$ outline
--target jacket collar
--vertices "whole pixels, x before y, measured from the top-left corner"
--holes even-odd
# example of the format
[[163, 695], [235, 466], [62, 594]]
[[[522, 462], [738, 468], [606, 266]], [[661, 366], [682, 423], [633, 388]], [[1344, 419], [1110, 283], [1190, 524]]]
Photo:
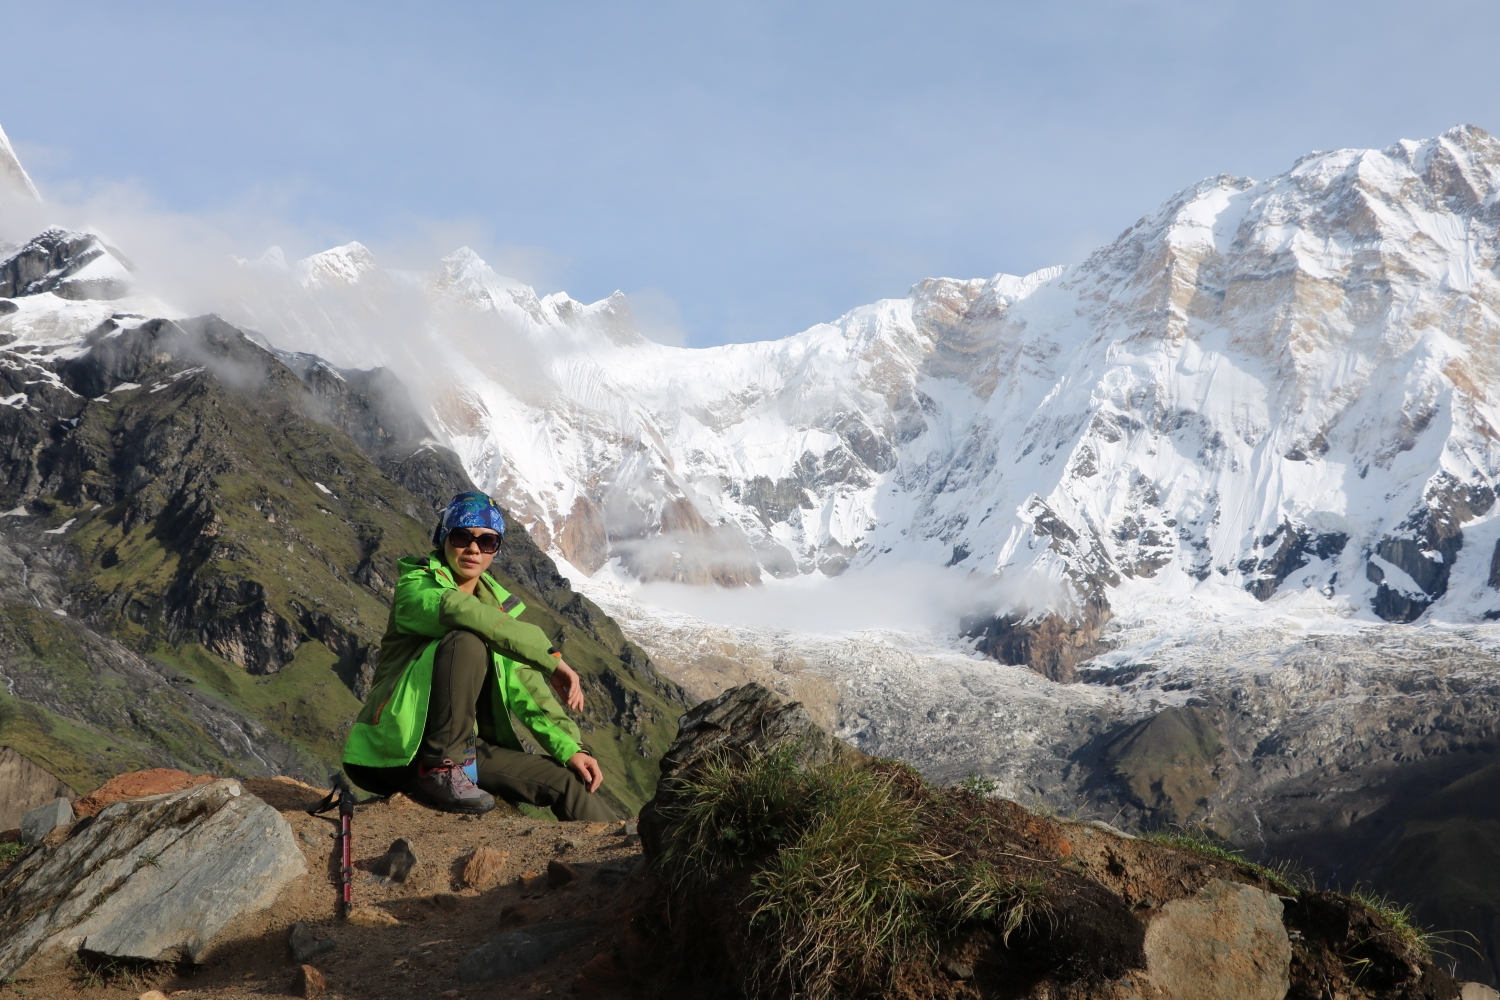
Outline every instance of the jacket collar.
[[[443, 589], [458, 589], [451, 570], [435, 550], [428, 556], [428, 568]], [[498, 586], [495, 581], [488, 572], [481, 575], [481, 581], [490, 591], [493, 596]]]

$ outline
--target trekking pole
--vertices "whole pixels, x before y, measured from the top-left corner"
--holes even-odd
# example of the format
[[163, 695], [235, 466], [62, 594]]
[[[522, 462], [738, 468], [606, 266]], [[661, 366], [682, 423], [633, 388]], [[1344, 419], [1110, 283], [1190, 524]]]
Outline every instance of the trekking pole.
[[337, 805], [339, 817], [339, 831], [337, 838], [340, 842], [340, 891], [339, 916], [347, 918], [352, 905], [352, 818], [355, 803], [353, 793], [342, 772], [330, 775], [332, 790], [322, 801], [307, 810], [309, 814], [318, 815]]

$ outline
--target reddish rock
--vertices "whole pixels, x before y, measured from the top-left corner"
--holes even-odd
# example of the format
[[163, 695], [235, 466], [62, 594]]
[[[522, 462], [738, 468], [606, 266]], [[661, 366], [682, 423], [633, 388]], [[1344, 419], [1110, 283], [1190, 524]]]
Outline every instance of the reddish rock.
[[93, 816], [109, 805], [119, 801], [184, 790], [214, 780], [213, 775], [192, 775], [179, 770], [157, 768], [143, 771], [129, 772], [116, 776], [74, 804], [74, 813], [80, 818]]
[[491, 888], [500, 882], [503, 871], [509, 859], [509, 853], [486, 846], [480, 846], [474, 851], [465, 865], [461, 877], [462, 884], [471, 888], [482, 890]]
[[316, 998], [322, 996], [327, 990], [326, 980], [322, 973], [311, 965], [303, 964], [299, 966], [298, 980], [296, 985], [299, 995], [306, 998]]

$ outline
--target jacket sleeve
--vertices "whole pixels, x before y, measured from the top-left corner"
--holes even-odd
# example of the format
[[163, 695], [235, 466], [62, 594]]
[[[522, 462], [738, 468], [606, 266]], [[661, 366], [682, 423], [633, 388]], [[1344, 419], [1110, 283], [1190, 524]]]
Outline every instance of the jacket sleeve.
[[582, 736], [578, 726], [557, 701], [549, 687], [546, 675], [526, 665], [518, 664], [514, 669], [517, 681], [528, 690], [533, 700], [550, 721], [555, 726], [576, 743], [582, 746]]
[[435, 635], [441, 636], [454, 629], [464, 629], [478, 635], [486, 641], [494, 652], [533, 667], [549, 676], [555, 671], [557, 662], [550, 652], [552, 646], [545, 633], [536, 626], [513, 619], [506, 613], [456, 589], [444, 589], [439, 592], [438, 624], [442, 627]]
[[516, 670], [505, 670], [505, 678], [509, 688], [509, 702], [511, 710], [516, 717], [532, 734], [542, 749], [559, 762], [564, 764], [581, 749], [580, 744], [558, 728], [538, 705], [524, 685], [516, 676]]

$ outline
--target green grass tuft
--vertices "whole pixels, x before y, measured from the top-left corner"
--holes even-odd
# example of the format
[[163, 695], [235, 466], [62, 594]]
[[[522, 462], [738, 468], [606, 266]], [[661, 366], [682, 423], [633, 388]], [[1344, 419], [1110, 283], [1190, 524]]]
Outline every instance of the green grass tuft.
[[0, 843], [0, 864], [8, 864], [18, 860], [29, 852], [30, 846], [14, 841], [12, 842]]
[[1240, 852], [1217, 843], [1201, 830], [1180, 832], [1157, 831], [1146, 833], [1142, 839], [1165, 846], [1191, 851], [1229, 864], [1248, 871], [1290, 894], [1295, 894], [1300, 891], [1299, 882], [1306, 882], [1305, 878], [1286, 862], [1273, 868], [1249, 860]]
[[1425, 957], [1431, 957], [1433, 943], [1451, 943], [1440, 935], [1433, 934], [1420, 926], [1413, 919], [1410, 905], [1397, 904], [1386, 895], [1378, 895], [1369, 887], [1357, 885], [1348, 893], [1350, 897], [1379, 916], [1391, 929], [1402, 942]]
[[958, 786], [964, 790], [980, 798], [987, 798], [996, 794], [999, 790], [999, 782], [992, 778], [971, 771]]
[[680, 791], [664, 817], [674, 830], [657, 864], [679, 899], [718, 899], [744, 914], [747, 922], [746, 991], [749, 995], [789, 995], [818, 1000], [883, 988], [908, 963], [933, 960], [968, 927], [991, 926], [1007, 944], [1013, 932], [1047, 915], [1044, 879], [1033, 872], [1020, 875], [940, 849], [929, 819], [951, 820], [938, 797], [903, 767], [842, 761], [815, 767], [803, 766], [799, 746], [785, 743], [746, 760], [727, 754], [709, 760]]

